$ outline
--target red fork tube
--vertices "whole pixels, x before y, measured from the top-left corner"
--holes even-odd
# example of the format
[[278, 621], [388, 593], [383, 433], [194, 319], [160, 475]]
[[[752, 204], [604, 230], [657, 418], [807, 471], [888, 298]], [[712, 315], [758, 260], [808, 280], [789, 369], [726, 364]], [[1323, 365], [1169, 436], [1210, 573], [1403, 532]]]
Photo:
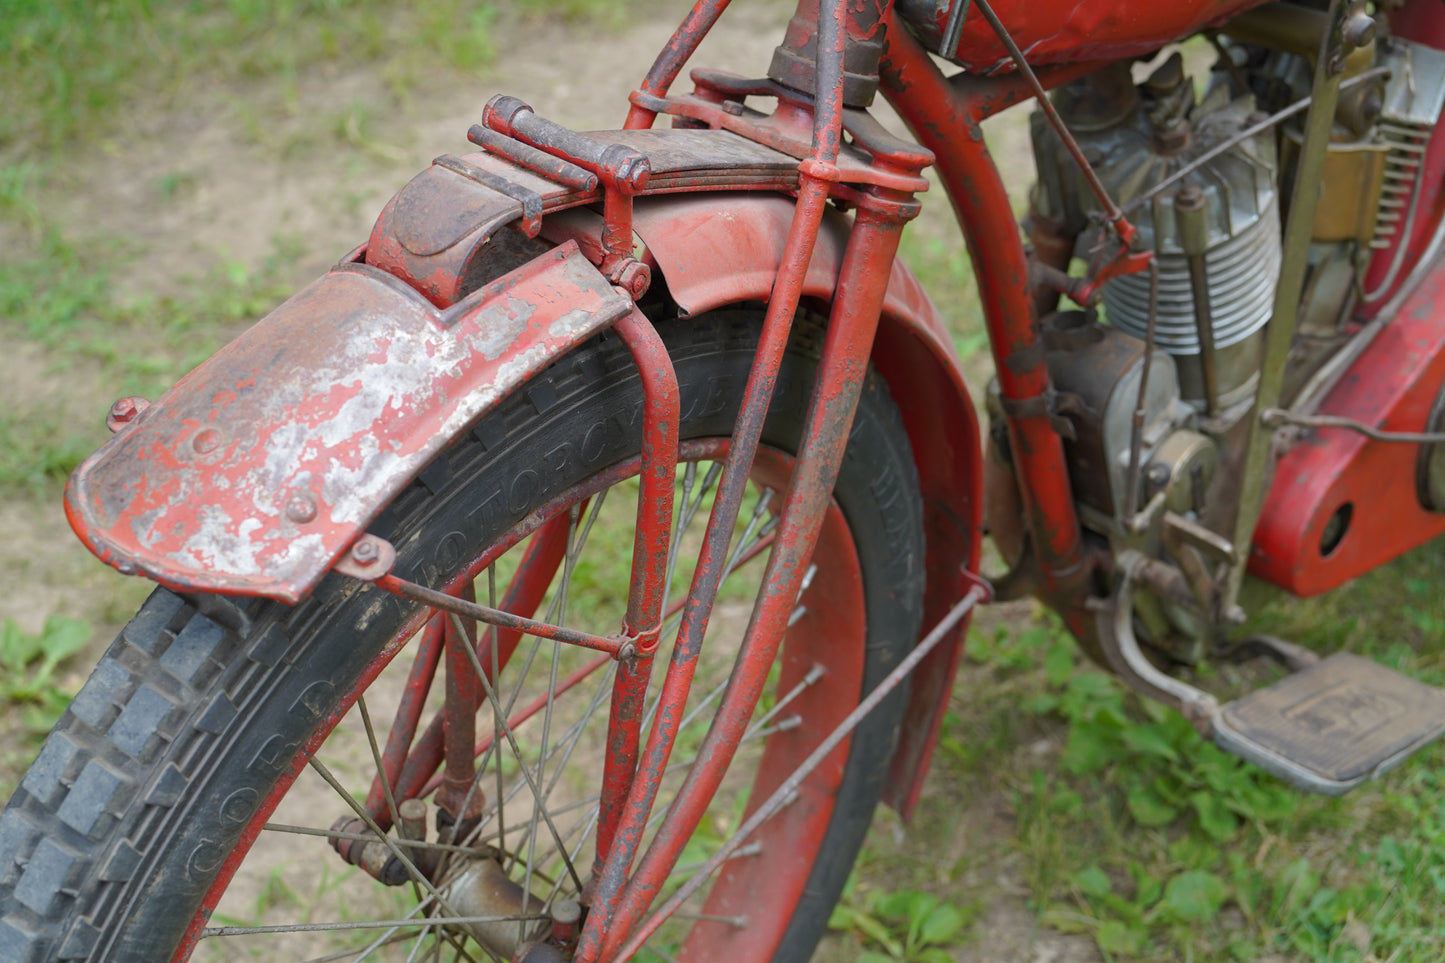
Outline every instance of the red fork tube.
[[[729, 0], [699, 0], [659, 54], [637, 93], [658, 97], [665, 96], [683, 66], [729, 4]], [[627, 130], [651, 127], [657, 113], [633, 104], [624, 125]]]
[[[471, 790], [476, 767], [473, 749], [476, 739], [476, 714], [481, 698], [481, 681], [474, 670], [466, 649], [475, 646], [475, 622], [470, 626], [456, 617], [443, 614], [446, 667], [446, 703], [443, 713], [444, 725], [445, 767], [442, 785], [435, 798], [440, 811], [451, 817], [453, 825], [461, 826], [470, 814], [460, 811], [463, 806], [480, 811], [485, 802], [485, 795]], [[460, 592], [462, 599], [473, 602], [475, 593], [469, 581]]]
[[1087, 578], [1081, 534], [1061, 441], [1049, 418], [1050, 379], [1035, 329], [1029, 290], [1027, 263], [1011, 204], [976, 122], [982, 111], [992, 110], [998, 91], [984, 83], [977, 105], [967, 88], [954, 89], [915, 40], [895, 19], [889, 30], [882, 80], [885, 95], [920, 142], [935, 152], [938, 172], [952, 203], [973, 262], [1002, 395], [1011, 411], [1007, 419], [1028, 525], [1048, 596], [1069, 601], [1081, 591]]
[[698, 752], [699, 761], [688, 773], [659, 830], [617, 906], [603, 949], [603, 960], [615, 952], [660, 891], [723, 778], [755, 708], [797, 600], [843, 456], [867, 368], [889, 274], [905, 220], [917, 211], [912, 203], [885, 203], [875, 208], [866, 201], [858, 212], [842, 268], [804, 433], [763, 584], [732, 675], [718, 711]]
[[595, 873], [595, 896], [574, 958], [581, 963], [597, 959], [601, 939], [636, 853], [675, 740], [694, 673], [696, 661], [721, 578], [727, 550], [772, 394], [827, 200], [829, 183], [802, 172], [799, 198], [742, 405], [687, 600], [656, 714], [621, 819], [600, 873]]
[[639, 657], [622, 662], [614, 679], [597, 835], [595, 873], [606, 859], [633, 781], [639, 750], [642, 714], [661, 623], [673, 512], [675, 474], [678, 455], [680, 398], [675, 372], [667, 349], [646, 317], [636, 309], [614, 327], [632, 354], [643, 380], [643, 437], [637, 517], [625, 634], [635, 640]]
[[[798, 201], [765, 319], [762, 334], [727, 458], [654, 721], [610, 851], [596, 876], [595, 898], [575, 954], [578, 963], [596, 960], [653, 806], [679, 728], [703, 638], [719, 586], [729, 544], [772, 395], [829, 194], [841, 136], [842, 4], [835, 12], [819, 15], [819, 95], [832, 83], [839, 90], [816, 101], [831, 108], [815, 115], [812, 157], [800, 164]], [[825, 50], [837, 49], [826, 61], [836, 68], [823, 80]], [[711, 5], [701, 2], [695, 12]]]

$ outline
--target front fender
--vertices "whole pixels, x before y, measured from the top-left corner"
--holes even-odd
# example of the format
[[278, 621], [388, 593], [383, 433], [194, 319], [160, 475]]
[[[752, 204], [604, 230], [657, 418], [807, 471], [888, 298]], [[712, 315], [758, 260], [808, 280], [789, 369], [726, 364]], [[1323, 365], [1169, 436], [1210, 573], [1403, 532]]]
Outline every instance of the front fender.
[[[981, 447], [977, 417], [945, 323], [916, 278], [901, 262], [894, 262], [871, 362], [887, 383], [903, 417], [920, 478], [927, 535], [925, 629], [936, 623], [969, 588], [961, 571], [978, 571], [982, 510]], [[670, 294], [683, 310], [693, 315], [737, 301], [768, 299], [783, 253], [795, 205], [790, 198], [771, 193], [725, 195], [707, 194], [638, 198], [633, 226], [666, 281]], [[910, 703], [884, 798], [907, 817], [916, 806], [955, 675], [964, 625], [953, 640], [937, 647], [913, 675]], [[851, 223], [835, 211], [825, 216], [804, 284], [803, 297], [824, 305], [832, 301]]]
[[343, 264], [307, 287], [187, 376], [80, 465], [66, 489], [66, 510], [72, 526], [95, 555], [126, 573], [142, 573], [172, 589], [266, 596], [294, 602], [307, 594], [366, 525], [448, 442], [511, 390], [632, 309], [631, 301], [610, 285], [572, 244], [567, 242], [442, 310], [391, 274], [360, 264]]

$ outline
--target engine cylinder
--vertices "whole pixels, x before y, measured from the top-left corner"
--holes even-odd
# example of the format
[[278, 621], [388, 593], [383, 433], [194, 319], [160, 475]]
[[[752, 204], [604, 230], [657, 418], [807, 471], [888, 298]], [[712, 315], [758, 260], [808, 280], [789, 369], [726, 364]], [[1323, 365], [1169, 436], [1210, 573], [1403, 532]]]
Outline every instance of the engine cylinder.
[[[1177, 53], [1122, 102], [1118, 91], [1129, 79], [1121, 66], [1101, 72], [1056, 92], [1055, 102], [1108, 191], [1122, 206], [1148, 195], [1131, 217], [1140, 232], [1135, 246], [1156, 252], [1159, 274], [1155, 343], [1174, 357], [1184, 398], [1197, 406], [1224, 407], [1249, 396], [1258, 373], [1263, 328], [1269, 320], [1282, 255], [1275, 141], [1267, 132], [1238, 143], [1191, 172], [1181, 182], [1156, 193], [1150, 193], [1175, 172], [1234, 137], [1249, 124], [1256, 105], [1249, 95], [1232, 99], [1224, 86], [1215, 87], [1198, 105]], [[1084, 258], [1104, 248], [1102, 211], [1055, 135], [1039, 121], [1032, 128], [1040, 178], [1032, 199], [1035, 213], [1072, 226], [1079, 236], [1077, 253]], [[1103, 302], [1108, 323], [1138, 337], [1147, 337], [1150, 281], [1146, 273], [1115, 278], [1104, 287]], [[1099, 104], [1115, 104], [1114, 116], [1104, 117]]]

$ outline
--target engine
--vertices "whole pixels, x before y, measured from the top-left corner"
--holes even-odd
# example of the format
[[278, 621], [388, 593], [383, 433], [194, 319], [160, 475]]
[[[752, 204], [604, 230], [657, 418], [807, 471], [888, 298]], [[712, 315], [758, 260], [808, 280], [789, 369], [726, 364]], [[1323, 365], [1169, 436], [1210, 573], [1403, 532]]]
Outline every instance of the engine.
[[[1184, 398], [1215, 415], [1248, 397], [1260, 363], [1260, 332], [1269, 320], [1281, 255], [1277, 154], [1273, 134], [1266, 131], [1232, 145], [1165, 190], [1151, 193], [1181, 168], [1227, 144], [1257, 118], [1253, 96], [1232, 97], [1226, 85], [1217, 85], [1198, 103], [1177, 51], [1137, 87], [1128, 79], [1128, 65], [1120, 64], [1061, 92], [1055, 103], [1112, 196], [1123, 206], [1139, 204], [1134, 217], [1143, 247], [1155, 250], [1159, 271], [1155, 343], [1174, 358]], [[1038, 167], [1048, 171], [1033, 193], [1033, 217], [1079, 240], [1079, 250], [1086, 254], [1106, 244], [1096, 220], [1097, 205], [1052, 129], [1036, 114], [1032, 130]], [[1104, 288], [1104, 312], [1111, 326], [1142, 339], [1146, 336], [1151, 288], [1146, 274], [1116, 278]], [[1101, 88], [1110, 92], [1107, 103], [1100, 96]]]
[[[1255, 9], [1223, 28], [1207, 78], [1196, 84], [1178, 50], [1149, 65], [1118, 63], [1053, 92], [1054, 104], [1103, 184], [1139, 230], [1137, 247], [1153, 251], [1158, 270], [1150, 351], [1151, 284], [1148, 273], [1121, 276], [1105, 285], [1097, 312], [1054, 312], [1055, 295], [1035, 292], [1050, 369], [1069, 428], [1066, 448], [1085, 526], [1111, 540], [1138, 538], [1137, 518], [1126, 517], [1126, 505], [1172, 513], [1200, 531], [1229, 532], [1235, 508], [1229, 473], [1217, 470], [1240, 455], [1282, 261], [1281, 227], [1302, 142], [1302, 111], [1277, 124], [1269, 116], [1307, 96], [1322, 27], [1315, 12], [1276, 4]], [[1355, 49], [1342, 68], [1346, 79], [1371, 71], [1340, 96], [1281, 402], [1307, 406], [1330, 387], [1370, 318], [1402, 278], [1399, 253], [1417, 212], [1422, 151], [1445, 107], [1445, 54], [1420, 44], [1384, 37]], [[1038, 178], [1031, 193], [1029, 229], [1036, 259], [1057, 273], [1112, 253], [1099, 204], [1053, 128], [1037, 110], [1031, 128]], [[1169, 611], [1149, 635], [1194, 635], [1187, 612]], [[1209, 51], [1201, 40], [1187, 60], [1207, 64]], [[1133, 422], [1142, 397], [1143, 430]]]

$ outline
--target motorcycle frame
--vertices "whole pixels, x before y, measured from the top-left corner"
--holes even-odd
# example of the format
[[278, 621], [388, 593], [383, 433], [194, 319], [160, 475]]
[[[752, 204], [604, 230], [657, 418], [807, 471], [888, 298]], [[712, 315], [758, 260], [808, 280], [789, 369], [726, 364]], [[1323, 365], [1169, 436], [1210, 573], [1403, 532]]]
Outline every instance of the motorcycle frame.
[[[709, 532], [708, 547], [720, 519], [730, 530], [741, 494], [726, 486], [736, 464], [750, 464], [789, 323], [799, 304], [800, 281], [812, 254], [825, 201], [840, 197], [857, 210], [830, 315], [819, 376], [755, 618], [749, 627], [725, 704], [698, 755], [713, 764], [691, 770], [662, 830], [631, 873], [673, 736], [655, 728], [633, 784], [612, 849], [606, 856], [576, 960], [611, 959], [643, 922], [730, 761], [756, 700], [817, 537], [816, 522], [833, 486], [872, 346], [901, 231], [918, 210], [911, 191], [890, 175], [922, 170], [915, 157], [874, 152], [875, 170], [890, 176], [859, 191], [837, 165], [843, 123], [846, 38], [872, 35], [881, 24], [887, 34], [879, 68], [885, 95], [933, 157], [972, 256], [1003, 396], [1012, 411], [1008, 423], [1044, 595], [1081, 628], [1091, 619], [1083, 606], [1092, 570], [1086, 558], [1060, 438], [1050, 420], [1049, 379], [1035, 329], [1026, 256], [1007, 194], [978, 125], [986, 117], [1033, 95], [1024, 77], [946, 79], [899, 21], [888, 0], [869, 10], [824, 9], [814, 0], [803, 0], [794, 23], [817, 19], [812, 149], [799, 165], [798, 205], [769, 304], [762, 337]], [[659, 114], [672, 113], [742, 132], [720, 103], [712, 116], [694, 100], [681, 109], [666, 96], [682, 65], [726, 6], [728, 0], [701, 0], [674, 36], [633, 98], [627, 128], [647, 128]], [[922, 752], [916, 757], [901, 801], [906, 812], [916, 800], [942, 713], [935, 702]], [[707, 581], [721, 559], [705, 549], [691, 598], [709, 606], [717, 584]], [[946, 699], [957, 664], [957, 636], [943, 651], [945, 662], [932, 698]], [[1043, 81], [1050, 87], [1091, 71], [1096, 64], [1079, 64], [1048, 70]], [[637, 733], [624, 729], [609, 739], [635, 746]], [[686, 622], [677, 649], [688, 646]]]
[[[591, 911], [578, 943], [577, 961], [610, 960], [638, 931], [733, 757], [774, 660], [819, 535], [870, 361], [905, 402], [947, 393], [960, 419], [929, 438], [947, 444], [950, 429], [970, 448], [961, 454], [915, 450], [922, 484], [965, 529], [966, 545], [929, 556], [925, 620], [932, 625], [964, 595], [979, 562], [982, 455], [970, 399], [956, 363], [921, 389], [905, 386], [908, 354], [887, 325], [885, 307], [896, 292], [895, 259], [903, 228], [918, 212], [923, 168], [934, 165], [970, 252], [999, 386], [1039, 594], [1082, 639], [1092, 635], [1094, 616], [1087, 605], [1102, 559], [1084, 544], [1029, 284], [1029, 261], [1005, 187], [979, 127], [982, 121], [1039, 93], [1103, 67], [1093, 60], [987, 77], [965, 72], [947, 78], [885, 0], [846, 5], [801, 0], [786, 46], [798, 62], [814, 59], [812, 94], [784, 90], [775, 115], [749, 114], [724, 77], [699, 73], [693, 96], [670, 96], [671, 86], [729, 0], [698, 0], [634, 94], [624, 130], [644, 130], [667, 114], [689, 125], [725, 129], [797, 158], [795, 186], [761, 179], [746, 187], [794, 197], [785, 241], [776, 262], [760, 255], [752, 281], [728, 278], [712, 293], [700, 295], [698, 280], [666, 271], [666, 241], [648, 238], [649, 223], [664, 232], [689, 197], [748, 210], [749, 203], [706, 176], [673, 188], [680, 199], [637, 204], [648, 185], [647, 159], [631, 151], [602, 151], [536, 124], [525, 105], [492, 102], [486, 124], [529, 147], [549, 146], [581, 163], [534, 160], [585, 199], [600, 188], [601, 215], [522, 208], [523, 232], [560, 242], [547, 270], [531, 269], [538, 296], [550, 295], [556, 315], [585, 295], [600, 305], [588, 323], [548, 349], [555, 359], [596, 330], [613, 329], [629, 348], [645, 385], [642, 456], [637, 467], [642, 475], [627, 616], [617, 637], [598, 637], [481, 611], [454, 581], [461, 602], [425, 604], [492, 624], [489, 645], [504, 649], [524, 631], [591, 647], [623, 663], [614, 685]], [[826, 302], [828, 324], [818, 375], [758, 599], [728, 691], [702, 746], [661, 832], [639, 853], [677, 732], [698, 655], [792, 322], [800, 306], [819, 301], [814, 264], [825, 243], [830, 204], [855, 211]], [[639, 711], [657, 650], [677, 459], [678, 386], [667, 353], [637, 302], [661, 267], [674, 294], [690, 290], [689, 311], [738, 300], [767, 300], [764, 325], [652, 729], [644, 735]], [[409, 628], [425, 631], [398, 727], [383, 754], [385, 778], [407, 791], [437, 784], [422, 772], [443, 763], [442, 794], [464, 809], [474, 752], [472, 720], [492, 681], [475, 657], [479, 643], [447, 613], [422, 611]], [[963, 623], [923, 661], [915, 679], [886, 797], [907, 817], [917, 802], [957, 666]], [[365, 277], [380, 312], [404, 301], [418, 319], [453, 324], [487, 307], [475, 297], [456, 305], [446, 284], [458, 285], [464, 271], [406, 274], [409, 254], [386, 249], [385, 212], [355, 277]], [[922, 147], [864, 131], [846, 90], [862, 41], [884, 36], [874, 65], [880, 89]], [[505, 610], [534, 610], [566, 536], [554, 518], [534, 533]], [[385, 546], [363, 537], [334, 568], [410, 598], [428, 598], [387, 570]], [[425, 692], [442, 657], [460, 678], [474, 662], [479, 683], [459, 688], [418, 747], [413, 745]], [[313, 580], [285, 594], [175, 581], [178, 586], [297, 598]], [[651, 263], [633, 257], [633, 231], [658, 249]], [[388, 820], [377, 784], [366, 806], [384, 830]], [[83, 535], [93, 527], [72, 493], [71, 520]], [[389, 256], [411, 288], [371, 267]], [[491, 294], [530, 290], [504, 278]], [[397, 651], [392, 645], [367, 673], [372, 678]], [[574, 271], [584, 258], [597, 273]]]

